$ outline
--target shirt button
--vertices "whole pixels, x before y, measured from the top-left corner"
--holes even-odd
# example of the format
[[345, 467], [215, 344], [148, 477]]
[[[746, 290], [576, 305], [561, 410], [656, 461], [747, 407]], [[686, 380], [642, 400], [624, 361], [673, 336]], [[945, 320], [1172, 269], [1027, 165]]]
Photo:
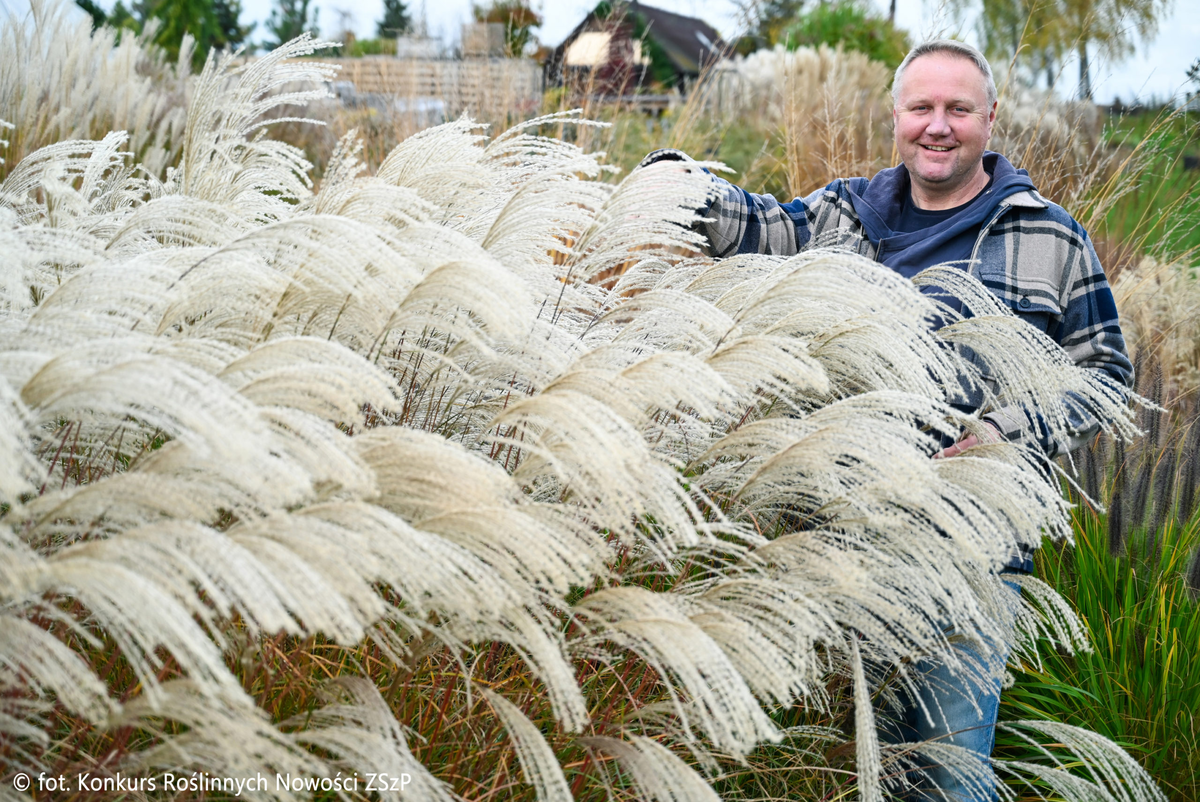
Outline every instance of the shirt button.
[[1022, 297], [1019, 302], [1019, 307], [1023, 309], [1027, 309], [1032, 305], [1028, 297]]

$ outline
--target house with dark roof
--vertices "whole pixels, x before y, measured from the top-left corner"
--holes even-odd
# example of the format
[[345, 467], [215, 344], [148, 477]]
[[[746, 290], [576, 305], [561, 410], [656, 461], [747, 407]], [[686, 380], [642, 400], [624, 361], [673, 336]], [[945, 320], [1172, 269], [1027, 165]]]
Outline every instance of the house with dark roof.
[[733, 48], [722, 39], [716, 30], [702, 20], [649, 6], [643, 3], [602, 0], [552, 53], [547, 63], [547, 82], [602, 95], [622, 95], [654, 88], [678, 90], [685, 93], [706, 68], [731, 54]]

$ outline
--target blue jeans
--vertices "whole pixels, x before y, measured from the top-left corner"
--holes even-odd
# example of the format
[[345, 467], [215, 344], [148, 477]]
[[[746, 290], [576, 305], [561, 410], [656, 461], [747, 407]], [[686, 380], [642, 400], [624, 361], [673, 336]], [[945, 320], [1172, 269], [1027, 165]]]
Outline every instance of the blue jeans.
[[[991, 777], [990, 756], [993, 750], [1001, 687], [1000, 677], [984, 679], [953, 672], [941, 661], [927, 659], [917, 662], [910, 671], [913, 689], [901, 688], [902, 708], [877, 711], [877, 729], [881, 744], [917, 743], [926, 741], [949, 744], [977, 753], [983, 777]], [[921, 769], [908, 773], [909, 787], [897, 796], [907, 802], [996, 802], [998, 795], [994, 787], [958, 775], [924, 755], [915, 755]], [[969, 664], [978, 665], [981, 659], [977, 651], [967, 642], [959, 641], [953, 643], [961, 659]], [[1019, 594], [1020, 586], [1005, 579], [1004, 584]], [[993, 643], [993, 652], [1004, 647]], [[998, 656], [1007, 659], [1007, 650]]]

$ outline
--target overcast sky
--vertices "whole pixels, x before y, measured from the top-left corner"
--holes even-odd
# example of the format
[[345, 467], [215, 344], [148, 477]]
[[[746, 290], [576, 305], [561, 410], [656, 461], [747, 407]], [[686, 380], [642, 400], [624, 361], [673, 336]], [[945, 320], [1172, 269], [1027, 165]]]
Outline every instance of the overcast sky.
[[[1108, 103], [1117, 95], [1126, 103], [1135, 98], [1170, 98], [1186, 87], [1186, 68], [1200, 56], [1200, 4], [1194, 0], [1174, 0], [1170, 15], [1163, 20], [1158, 34], [1152, 42], [1139, 44], [1137, 54], [1118, 65], [1100, 65], [1092, 75], [1097, 101]], [[361, 37], [374, 36], [375, 20], [382, 16], [382, 0], [315, 0], [320, 8], [319, 22], [322, 35], [334, 37], [341, 28], [342, 11], [350, 15], [352, 29]], [[408, 4], [416, 18], [424, 14], [430, 34], [450, 43], [457, 41], [462, 23], [470, 18], [471, 0], [410, 0]], [[557, 45], [593, 6], [596, 0], [532, 0], [544, 16], [544, 25], [538, 33], [542, 43]], [[727, 37], [735, 36], [739, 27], [734, 0], [652, 0], [654, 6], [702, 18]], [[897, 0], [898, 23], [919, 39], [939, 31], [957, 31], [961, 28], [932, 11], [939, 5], [933, 0]], [[262, 25], [269, 14], [273, 0], [243, 0], [243, 20], [260, 23], [251, 38], [260, 42], [266, 35]], [[0, 0], [0, 6], [22, 15], [28, 9], [30, 0]], [[1077, 70], [1070, 64], [1059, 87], [1072, 91], [1077, 82]], [[969, 42], [975, 39], [970, 20], [960, 26]], [[113, 0], [101, 0], [102, 6], [111, 7]], [[881, 7], [884, 0], [866, 0]]]

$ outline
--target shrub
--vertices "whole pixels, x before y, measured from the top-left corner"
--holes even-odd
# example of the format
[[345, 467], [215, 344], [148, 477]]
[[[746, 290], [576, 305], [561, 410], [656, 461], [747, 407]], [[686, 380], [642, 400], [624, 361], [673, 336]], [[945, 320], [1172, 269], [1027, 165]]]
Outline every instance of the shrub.
[[816, 47], [824, 45], [862, 53], [872, 60], [883, 64], [894, 72], [912, 46], [906, 32], [897, 28], [887, 19], [876, 14], [858, 0], [836, 0], [829, 2], [821, 1], [809, 11], [800, 15], [794, 24], [787, 28], [781, 40], [791, 49], [798, 47]]

